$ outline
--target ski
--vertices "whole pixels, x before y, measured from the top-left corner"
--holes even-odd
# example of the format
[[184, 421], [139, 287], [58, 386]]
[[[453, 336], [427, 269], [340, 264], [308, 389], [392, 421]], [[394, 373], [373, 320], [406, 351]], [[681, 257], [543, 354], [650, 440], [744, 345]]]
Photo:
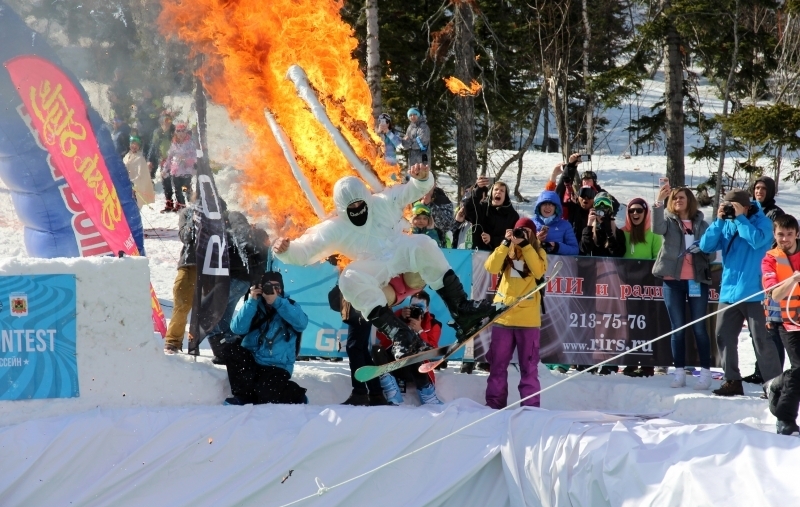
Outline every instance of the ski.
[[501, 313], [497, 315], [467, 337], [462, 341], [452, 344], [442, 358], [422, 365], [418, 368], [421, 373], [427, 373], [434, 370], [440, 364], [457, 352], [463, 347], [470, 342], [484, 330], [521, 303], [525, 301], [541, 290], [546, 287], [552, 277], [556, 276], [560, 270], [563, 262], [559, 260], [553, 267], [549, 277], [545, 277], [545, 280], [530, 291], [522, 296], [509, 306]]
[[[417, 353], [383, 365], [373, 365], [363, 366], [355, 372], [355, 379], [360, 382], [364, 382], [407, 366], [429, 360], [442, 359], [421, 365], [420, 372], [424, 366], [426, 372], [431, 371], [439, 364], [451, 356], [481, 332], [510, 310], [514, 308], [521, 302], [531, 297], [537, 292], [546, 286], [550, 278], [548, 278], [496, 316], [467, 335], [467, 338], [462, 341]], [[555, 276], [561, 268], [562, 262], [558, 261], [553, 267], [550, 277]]]

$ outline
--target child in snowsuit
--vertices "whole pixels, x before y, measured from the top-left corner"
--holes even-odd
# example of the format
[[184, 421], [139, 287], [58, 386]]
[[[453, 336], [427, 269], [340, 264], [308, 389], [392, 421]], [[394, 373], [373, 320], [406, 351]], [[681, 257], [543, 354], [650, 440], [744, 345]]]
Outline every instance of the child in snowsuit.
[[[487, 358], [491, 366], [486, 391], [486, 403], [490, 407], [498, 410], [507, 406], [508, 388], [508, 368], [515, 346], [518, 354], [521, 377], [519, 385], [520, 398], [524, 398], [540, 390], [538, 372], [541, 317], [540, 309], [541, 295], [537, 293], [496, 321], [492, 328], [491, 342]], [[505, 239], [490, 255], [484, 266], [490, 273], [502, 275], [494, 301], [510, 305], [536, 287], [538, 280], [543, 278], [547, 269], [547, 256], [536, 237], [536, 227], [532, 220], [524, 218], [517, 220], [514, 228], [506, 231]], [[538, 395], [523, 402], [524, 406], [540, 407], [540, 398]], [[513, 232], [524, 229], [524, 235]]]

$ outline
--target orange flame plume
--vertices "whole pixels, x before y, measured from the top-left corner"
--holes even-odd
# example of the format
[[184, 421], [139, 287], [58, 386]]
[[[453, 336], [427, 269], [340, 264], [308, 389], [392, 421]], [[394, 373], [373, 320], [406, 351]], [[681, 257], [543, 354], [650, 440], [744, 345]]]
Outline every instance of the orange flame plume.
[[482, 88], [482, 87], [476, 80], [471, 80], [470, 87], [455, 77], [449, 77], [444, 80], [446, 86], [451, 93], [461, 96], [474, 96], [478, 94]]
[[340, 18], [341, 1], [332, 0], [162, 0], [163, 9], [158, 22], [165, 33], [175, 33], [196, 53], [206, 55], [200, 75], [212, 101], [226, 107], [231, 119], [242, 121], [253, 140], [253, 148], [244, 165], [248, 201], [266, 197], [270, 213], [271, 226], [283, 233], [295, 234], [319, 221], [300, 189], [264, 117], [264, 108], [271, 110], [291, 141], [297, 155], [297, 159], [314, 192], [329, 213], [333, 210], [332, 189], [338, 178], [355, 173], [322, 126], [312, 116], [285, 75], [292, 64], [299, 64], [306, 72], [330, 118], [354, 149], [358, 157], [371, 165], [384, 183], [389, 184], [396, 169], [384, 162], [377, 135], [373, 132], [370, 91], [357, 62], [351, 55], [357, 44], [352, 28]]

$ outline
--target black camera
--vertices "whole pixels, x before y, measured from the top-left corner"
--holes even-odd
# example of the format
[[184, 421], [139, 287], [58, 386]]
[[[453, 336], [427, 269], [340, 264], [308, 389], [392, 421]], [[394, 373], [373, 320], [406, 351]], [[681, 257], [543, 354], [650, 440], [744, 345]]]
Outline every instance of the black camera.
[[424, 313], [423, 309], [418, 306], [410, 306], [409, 309], [409, 318], [411, 318], [417, 320], [421, 319]]
[[262, 294], [267, 295], [272, 295], [276, 292], [274, 292], [274, 288], [271, 282], [265, 282], [267, 283], [262, 283]]
[[526, 239], [526, 233], [525, 229], [520, 227], [521, 228], [517, 228], [513, 229], [513, 236], [520, 239]]
[[604, 206], [600, 206], [595, 208], [595, 216], [600, 219], [611, 215], [611, 210]]
[[724, 219], [735, 219], [735, 210], [732, 204], [728, 203], [723, 206]]

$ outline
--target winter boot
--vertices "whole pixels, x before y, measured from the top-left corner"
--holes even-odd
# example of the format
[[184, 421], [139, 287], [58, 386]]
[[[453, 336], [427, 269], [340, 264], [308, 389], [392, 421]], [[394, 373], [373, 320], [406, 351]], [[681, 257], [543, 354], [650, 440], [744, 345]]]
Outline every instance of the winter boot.
[[379, 306], [372, 310], [367, 318], [375, 327], [393, 341], [392, 351], [396, 359], [430, 349], [430, 346], [425, 343], [419, 336], [419, 335], [409, 328], [407, 324], [392, 312], [388, 306]]
[[161, 210], [161, 213], [166, 213], [175, 211], [174, 207], [173, 202], [172, 200], [166, 200], [165, 208]]
[[396, 406], [402, 405], [403, 401], [403, 397], [401, 393], [397, 382], [394, 376], [390, 373], [386, 373], [379, 378], [381, 387], [383, 391], [383, 397], [387, 400], [388, 404]]
[[502, 312], [508, 307], [501, 304], [494, 304], [485, 300], [469, 300], [459, 279], [453, 270], [448, 270], [443, 278], [443, 287], [436, 291], [443, 300], [458, 328], [457, 333], [457, 341], [463, 341], [478, 329], [485, 318], [492, 318]]
[[426, 404], [443, 405], [443, 403], [437, 396], [435, 391], [435, 387], [432, 383], [421, 389], [418, 389], [418, 393], [420, 398], [421, 404], [426, 405]]
[[460, 369], [460, 373], [462, 373], [471, 374], [474, 370], [475, 366], [475, 362], [471, 362], [463, 361]]
[[794, 421], [788, 422], [783, 421], [779, 419], [776, 422], [777, 434], [782, 435], [792, 436], [796, 436], [800, 435], [800, 429]]
[[370, 398], [368, 394], [361, 394], [351, 393], [351, 394], [346, 401], [342, 403], [342, 405], [359, 406], [370, 406]]
[[695, 384], [694, 387], [695, 390], [706, 390], [710, 389], [711, 384], [712, 380], [712, 375], [710, 370], [706, 368], [701, 368], [699, 378]]
[[753, 374], [743, 377], [742, 381], [747, 383], [756, 384], [763, 384], [764, 382], [759, 370], [757, 368]]
[[744, 395], [743, 391], [742, 382], [741, 380], [728, 380], [723, 383], [719, 389], [712, 391], [714, 395], [721, 396], [727, 396]]
[[672, 388], [678, 388], [685, 387], [686, 383], [686, 371], [682, 368], [676, 368], [674, 374], [674, 378], [669, 386]]

